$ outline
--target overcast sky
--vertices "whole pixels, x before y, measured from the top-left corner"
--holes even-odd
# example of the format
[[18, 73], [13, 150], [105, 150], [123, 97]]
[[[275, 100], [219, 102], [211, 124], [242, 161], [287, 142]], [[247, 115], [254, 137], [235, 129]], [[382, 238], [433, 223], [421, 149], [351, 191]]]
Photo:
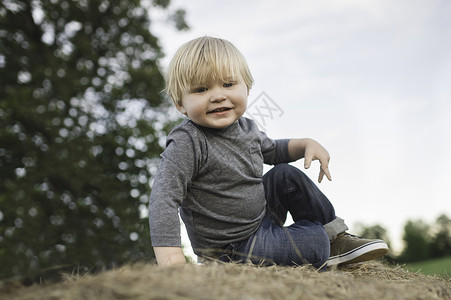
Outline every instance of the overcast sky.
[[[389, 230], [394, 247], [400, 248], [403, 226], [408, 219], [422, 219], [431, 223], [443, 212], [451, 218], [451, 0], [314, 0], [309, 1], [239, 0], [222, 1], [216, 0], [172, 0], [171, 9], [184, 8], [187, 14], [186, 18], [191, 30], [179, 33], [169, 27], [158, 10], [153, 13], [153, 31], [159, 38], [167, 57], [163, 62], [165, 68], [169, 59], [181, 44], [199, 36], [210, 35], [227, 39], [237, 46], [246, 58], [256, 81], [248, 100], [250, 117], [254, 117], [271, 138], [310, 137], [321, 143], [331, 154], [330, 168], [333, 182], [323, 181], [319, 186], [335, 206], [337, 215], [345, 219], [352, 230], [358, 221], [368, 225], [380, 224]], [[254, 109], [259, 106], [264, 112], [265, 101], [273, 110], [273, 115], [261, 118]], [[316, 182], [318, 167], [315, 163], [307, 173]], [[296, 166], [303, 168], [303, 162], [297, 162]]]

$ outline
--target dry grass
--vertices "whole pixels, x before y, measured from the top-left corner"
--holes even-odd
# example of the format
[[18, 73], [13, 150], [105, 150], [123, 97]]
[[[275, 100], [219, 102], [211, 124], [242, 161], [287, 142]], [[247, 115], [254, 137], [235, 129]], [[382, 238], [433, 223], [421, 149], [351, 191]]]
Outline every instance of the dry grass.
[[17, 288], [5, 283], [0, 287], [0, 298], [11, 299], [61, 299], [65, 300], [80, 299], [112, 300], [119, 299], [232, 299], [248, 300], [253, 299], [360, 299], [451, 299], [451, 281], [442, 278], [411, 273], [399, 267], [395, 268], [374, 262], [323, 272], [319, 272], [307, 267], [259, 267], [231, 264], [189, 265], [165, 268], [161, 268], [151, 265], [139, 264], [125, 267], [95, 275], [82, 276], [68, 275], [63, 283]]

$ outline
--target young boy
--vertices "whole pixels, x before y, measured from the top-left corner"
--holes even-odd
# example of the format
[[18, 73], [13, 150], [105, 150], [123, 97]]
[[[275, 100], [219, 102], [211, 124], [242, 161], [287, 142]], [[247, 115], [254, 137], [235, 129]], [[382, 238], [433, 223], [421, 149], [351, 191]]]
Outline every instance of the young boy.
[[[157, 262], [161, 266], [186, 263], [181, 246], [179, 212], [185, 224], [194, 251], [200, 258], [211, 258], [226, 261], [249, 261], [255, 264], [268, 264], [291, 265], [311, 264], [317, 268], [348, 263], [360, 262], [383, 256], [388, 248], [384, 241], [363, 239], [344, 233], [348, 229], [342, 219], [336, 217], [333, 206], [310, 179], [301, 171], [287, 163], [304, 158], [305, 168], [309, 168], [312, 160], [319, 160], [321, 165], [318, 182], [325, 176], [331, 180], [328, 167], [329, 155], [325, 148], [312, 139], [287, 139], [273, 140], [258, 130], [256, 123], [244, 117], [249, 91], [253, 84], [253, 79], [243, 55], [229, 42], [220, 38], [202, 37], [186, 43], [176, 52], [169, 66], [166, 90], [174, 102], [177, 109], [187, 117], [170, 132], [152, 188], [149, 209], [150, 234]], [[292, 215], [294, 225], [283, 227], [288, 211]], [[263, 163], [275, 165], [270, 171], [263, 175]]]

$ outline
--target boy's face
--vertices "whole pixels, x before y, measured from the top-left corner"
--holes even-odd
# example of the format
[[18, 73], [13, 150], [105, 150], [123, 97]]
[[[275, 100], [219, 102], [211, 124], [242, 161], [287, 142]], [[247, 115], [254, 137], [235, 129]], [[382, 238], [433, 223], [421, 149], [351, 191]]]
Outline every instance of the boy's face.
[[244, 114], [247, 105], [248, 89], [241, 76], [233, 78], [230, 78], [225, 81], [219, 80], [212, 80], [208, 82], [194, 86], [188, 91], [183, 94], [182, 99], [182, 105], [177, 107], [178, 110], [189, 117], [192, 121], [201, 126], [211, 128], [225, 128], [229, 126], [239, 119]]

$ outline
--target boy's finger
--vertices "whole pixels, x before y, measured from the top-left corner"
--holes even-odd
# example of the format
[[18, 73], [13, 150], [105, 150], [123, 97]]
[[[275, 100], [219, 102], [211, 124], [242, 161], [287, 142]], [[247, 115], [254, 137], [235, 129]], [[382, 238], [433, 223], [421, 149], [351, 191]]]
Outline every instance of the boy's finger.
[[321, 183], [324, 176], [324, 172], [321, 170], [319, 174], [318, 181], [320, 183]]
[[311, 166], [312, 158], [311, 156], [305, 156], [304, 161], [304, 168], [307, 169]]
[[328, 170], [328, 166], [323, 167], [322, 165], [321, 168], [321, 173], [322, 171], [323, 175], [327, 175], [325, 176], [327, 177], [329, 181], [333, 181], [332, 180], [329, 169]]

